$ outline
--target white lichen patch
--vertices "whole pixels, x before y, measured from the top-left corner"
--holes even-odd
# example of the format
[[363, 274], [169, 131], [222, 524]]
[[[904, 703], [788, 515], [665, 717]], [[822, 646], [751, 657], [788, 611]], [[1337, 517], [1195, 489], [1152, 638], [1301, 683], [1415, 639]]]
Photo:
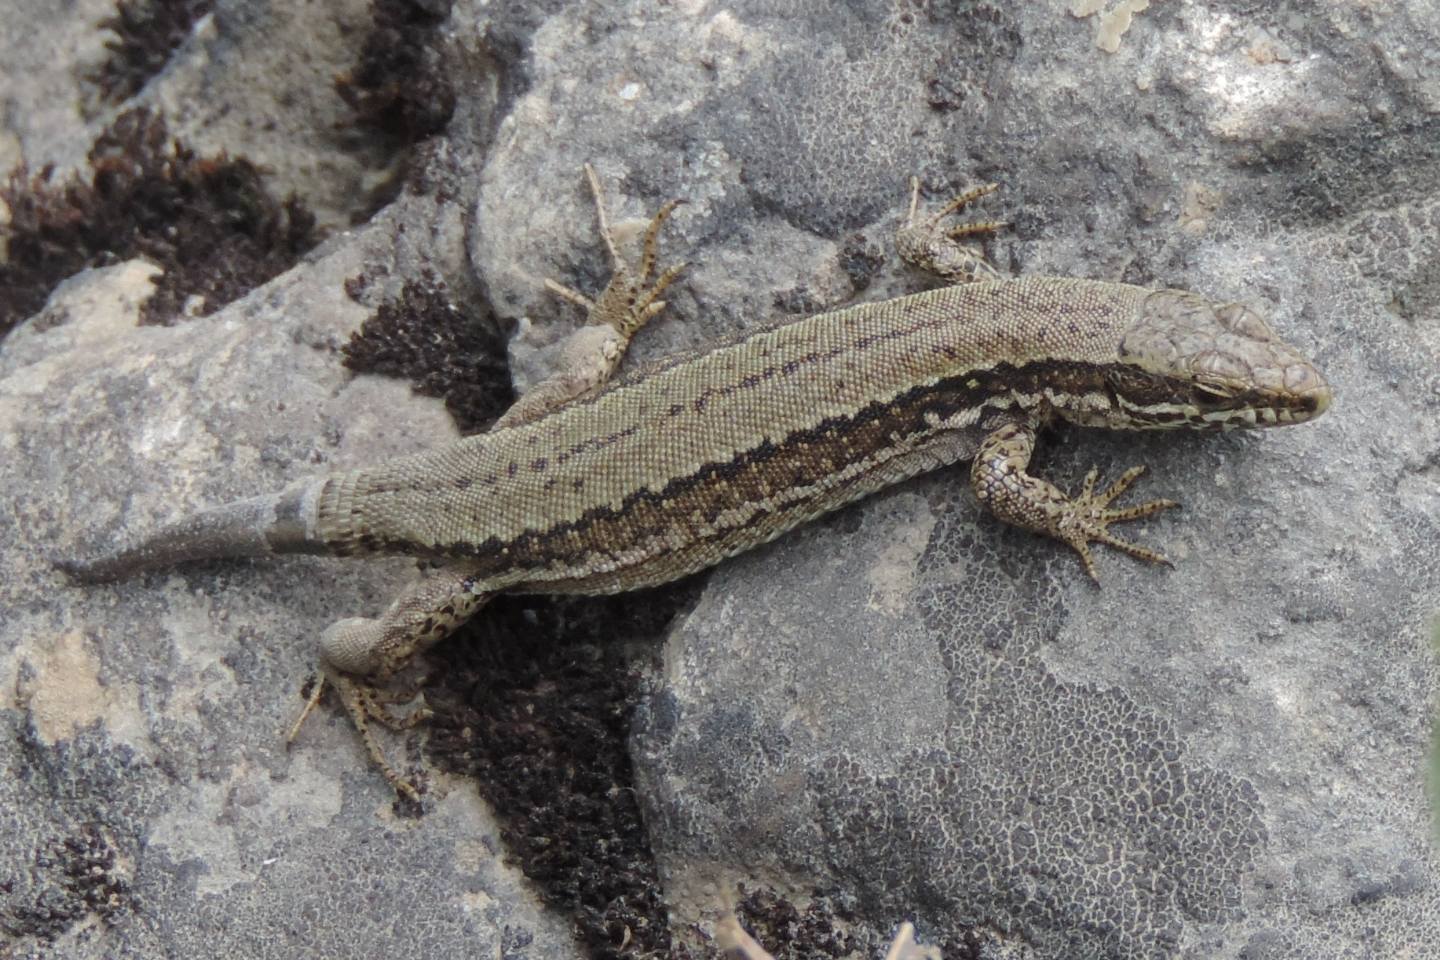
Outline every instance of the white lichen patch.
[[[896, 536], [882, 549], [877, 563], [868, 568], [867, 574], [870, 590], [868, 609], [886, 616], [899, 616], [906, 610], [909, 598], [914, 588], [918, 562], [928, 543], [934, 527], [934, 517], [920, 501], [916, 506], [913, 515], [919, 519], [895, 531]], [[902, 508], [909, 505], [896, 504]]]
[[135, 689], [128, 684], [114, 685], [101, 684], [99, 676], [101, 666], [80, 632], [68, 631], [56, 635], [48, 641], [37, 642], [21, 673], [18, 698], [26, 705], [39, 740], [50, 745], [70, 739], [98, 720], [114, 740], [134, 745], [144, 743], [146, 735]]
[[1095, 42], [1096, 46], [1108, 53], [1114, 53], [1119, 49], [1121, 38], [1130, 29], [1135, 15], [1149, 8], [1151, 0], [1123, 0], [1105, 11], [1105, 0], [1072, 0], [1069, 11], [1071, 15], [1081, 19], [1097, 15]]
[[1278, 61], [1263, 65], [1247, 57], [1227, 61], [1223, 69], [1208, 70], [1194, 79], [1203, 85], [1211, 103], [1209, 127], [1218, 136], [1233, 140], [1246, 140], [1273, 136], [1276, 130], [1302, 122], [1320, 129], [1338, 127], [1358, 120], [1356, 108], [1343, 97], [1335, 94], [1334, 78], [1323, 74], [1323, 62], [1318, 58], [1310, 57], [1291, 62]]

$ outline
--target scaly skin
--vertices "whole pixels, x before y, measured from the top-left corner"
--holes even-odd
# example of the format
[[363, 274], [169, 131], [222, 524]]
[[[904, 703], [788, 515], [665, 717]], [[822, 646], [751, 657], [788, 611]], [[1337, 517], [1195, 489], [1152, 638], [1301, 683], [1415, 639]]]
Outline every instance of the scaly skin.
[[1162, 499], [1121, 510], [1109, 506], [1142, 472], [1135, 467], [1098, 494], [1093, 470], [1077, 498], [1026, 472], [1038, 429], [1058, 418], [1093, 428], [1210, 430], [1300, 423], [1325, 412], [1331, 391], [1318, 371], [1246, 306], [1214, 303], [1192, 293], [1070, 278], [999, 279], [955, 240], [998, 223], [942, 228], [942, 217], [993, 188], [982, 187], [917, 223], [915, 198], [896, 244], [908, 258], [962, 284], [826, 312], [673, 357], [609, 383], [634, 333], [664, 308], [660, 296], [681, 268], [665, 270], [654, 281], [656, 236], [674, 201], [651, 220], [638, 269], [629, 270], [615, 251], [597, 177], [586, 167], [615, 276], [596, 301], [552, 282], [549, 288], [588, 309], [589, 322], [570, 343], [563, 370], [528, 393], [488, 432], [435, 451], [297, 484], [280, 493], [206, 511], [105, 557], [63, 565], [78, 580], [102, 580], [197, 558], [294, 552], [408, 554], [442, 559], [450, 566], [400, 596], [380, 618], [341, 620], [322, 637], [322, 664], [387, 778], [408, 796], [415, 790], [389, 767], [368, 729], [369, 719], [400, 726], [373, 689], [462, 622], [497, 592], [607, 593], [667, 583], [773, 538], [805, 521], [921, 472], [968, 459], [976, 495], [1001, 519], [1069, 543], [1098, 581], [1088, 543], [1102, 542], [1143, 560], [1168, 563], [1162, 555], [1109, 533], [1109, 525], [1150, 515], [1176, 504]]

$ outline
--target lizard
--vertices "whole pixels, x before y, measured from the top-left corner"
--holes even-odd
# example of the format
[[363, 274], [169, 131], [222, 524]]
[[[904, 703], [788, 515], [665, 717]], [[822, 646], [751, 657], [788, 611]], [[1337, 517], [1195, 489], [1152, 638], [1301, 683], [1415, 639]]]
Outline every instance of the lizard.
[[1098, 280], [1039, 276], [1003, 277], [961, 240], [1004, 225], [996, 221], [951, 225], [949, 215], [996, 188], [992, 183], [963, 193], [929, 216], [919, 214], [920, 182], [912, 177], [909, 210], [894, 239], [901, 257], [949, 282], [934, 289], [777, 322], [615, 376], [633, 336], [665, 308], [664, 293], [686, 264], [657, 270], [658, 233], [680, 201], [670, 200], [648, 221], [634, 265], [619, 253], [598, 175], [588, 163], [585, 172], [613, 276], [595, 299], [549, 279], [546, 288], [585, 309], [588, 319], [565, 342], [558, 371], [524, 393], [489, 430], [433, 451], [294, 482], [282, 491], [205, 509], [95, 557], [58, 563], [76, 581], [91, 584], [198, 559], [276, 555], [398, 553], [440, 562], [439, 568], [405, 589], [378, 617], [340, 619], [320, 636], [319, 670], [291, 741], [327, 686], [334, 688], [378, 769], [401, 795], [416, 800], [416, 788], [389, 765], [369, 724], [399, 729], [416, 723], [424, 709], [397, 716], [396, 675], [499, 593], [606, 594], [662, 584], [700, 571], [848, 503], [926, 471], [969, 460], [973, 493], [999, 520], [1058, 539], [1077, 552], [1087, 575], [1099, 582], [1089, 543], [1103, 544], [1145, 561], [1170, 564], [1161, 553], [1113, 534], [1109, 527], [1178, 506], [1166, 498], [1127, 507], [1110, 506], [1145, 470], [1134, 466], [1099, 491], [1093, 468], [1074, 497], [1027, 470], [1039, 430], [1056, 421], [1120, 430], [1189, 429], [1212, 431], [1302, 423], [1325, 412], [1333, 396], [1324, 376], [1248, 305], [1210, 300], [1195, 293]]

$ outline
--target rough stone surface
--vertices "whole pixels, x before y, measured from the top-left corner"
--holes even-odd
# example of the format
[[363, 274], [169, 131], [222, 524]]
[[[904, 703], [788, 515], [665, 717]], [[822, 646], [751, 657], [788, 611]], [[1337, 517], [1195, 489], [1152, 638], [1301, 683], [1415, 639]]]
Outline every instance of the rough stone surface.
[[[817, 62], [845, 62], [793, 87], [750, 76], [739, 86], [768, 91], [772, 166], [744, 157], [744, 182], [792, 222], [823, 230], [870, 220], [856, 195], [895, 177], [866, 171], [869, 157], [886, 158], [897, 124], [918, 142], [898, 167], [925, 170], [938, 143], [957, 169], [1008, 182], [1015, 234], [996, 243], [998, 259], [1030, 270], [1135, 279], [1242, 297], [1265, 307], [1285, 334], [1310, 348], [1337, 387], [1336, 412], [1307, 430], [1246, 437], [1091, 438], [1066, 430], [1048, 450], [1043, 470], [1072, 488], [1092, 462], [1110, 476], [1136, 461], [1153, 467], [1143, 490], [1178, 495], [1186, 513], [1148, 524], [1143, 536], [1178, 561], [1172, 573], [1108, 556], [1099, 593], [1055, 545], [999, 529], [967, 500], [962, 476], [928, 478], [728, 566], [673, 635], [637, 732], [637, 760], [657, 847], [675, 899], [697, 907], [737, 881], [762, 877], [783, 891], [846, 888], [880, 929], [911, 915], [933, 934], [971, 924], [1018, 955], [1042, 957], [1420, 957], [1440, 940], [1440, 873], [1428, 845], [1420, 772], [1437, 673], [1423, 640], [1437, 594], [1436, 468], [1440, 423], [1427, 409], [1438, 388], [1436, 141], [1433, 6], [1417, 4], [1380, 19], [1338, 5], [1286, 20], [1257, 22], [1214, 7], [1157, 7], [1136, 22], [1113, 59], [1083, 45], [1073, 22], [994, 11], [995, 32], [963, 31], [934, 12], [874, 33], [936, 68], [933, 49], [984, 72], [951, 112], [895, 111], [892, 91], [863, 82], [869, 63], [898, 60], [831, 40], [834, 21], [808, 23], [821, 49], [774, 67], [775, 78]], [[860, 156], [833, 143], [796, 162], [792, 126], [823, 142], [835, 124], [809, 125], [845, 100], [846, 122], [877, 131]], [[742, 60], [754, 60], [779, 28], [752, 17]], [[772, 197], [848, 197], [807, 217]]]
[[71, 165], [82, 161], [91, 137], [84, 135], [95, 96], [84, 78], [104, 57], [108, 32], [98, 29], [99, 23], [116, 11], [110, 0], [77, 0], [59, 4], [48, 0], [7, 0], [3, 8], [7, 28], [0, 36], [0, 49], [3, 53], [4, 92], [0, 96], [0, 171], [8, 171], [25, 160]]
[[[1332, 413], [1305, 428], [1227, 437], [1055, 434], [1038, 468], [1063, 486], [1146, 462], [1141, 495], [1177, 497], [1187, 509], [1134, 531], [1177, 561], [1173, 572], [1105, 555], [1097, 592], [1062, 546], [1001, 527], [970, 502], [961, 474], [923, 478], [725, 566], [671, 633], [636, 719], [633, 762], [676, 930], [695, 941], [745, 888], [836, 907], [848, 949], [875, 956], [900, 919], [914, 918], [924, 939], [993, 958], [1422, 958], [1440, 942], [1440, 865], [1429, 847], [1421, 771], [1438, 675], [1424, 640], [1440, 594], [1440, 65], [1437, 3], [1152, 3], [1120, 31], [1120, 1], [1083, 20], [1058, 5], [954, 2], [490, 3], [456, 2], [446, 35], [460, 96], [450, 129], [426, 147], [409, 191], [369, 222], [222, 312], [169, 329], [134, 327], [148, 268], [133, 262], [79, 276], [0, 346], [0, 690], [0, 863], [0, 956], [577, 955], [567, 929], [501, 861], [493, 823], [464, 783], [432, 778], [429, 814], [401, 819], [340, 718], [315, 720], [288, 754], [279, 743], [318, 632], [333, 618], [376, 610], [414, 568], [406, 562], [215, 565], [84, 591], [63, 584], [47, 560], [214, 501], [453, 436], [439, 403], [343, 369], [339, 347], [369, 312], [344, 294], [356, 274], [396, 289], [428, 270], [517, 326], [511, 349], [517, 383], [534, 380], [577, 315], [540, 290], [544, 276], [595, 291], [608, 271], [579, 166], [596, 163], [617, 222], [641, 219], [671, 195], [689, 200], [665, 229], [664, 260], [693, 262], [633, 355], [652, 358], [770, 318], [914, 287], [887, 252], [911, 172], [938, 198], [981, 178], [1007, 186], [985, 209], [1014, 223], [987, 246], [999, 268], [1185, 287], [1253, 303], [1317, 360], [1337, 389]], [[375, 176], [334, 127], [345, 111], [328, 78], [358, 50], [365, 5], [233, 2], [218, 10], [139, 97], [200, 144], [253, 156], [340, 224]], [[84, 157], [88, 118], [65, 97], [102, 9], [8, 5], [63, 26], [75, 64], [0, 58], [8, 86], [2, 148], [36, 166]]]
[[[74, 593], [48, 571], [47, 557], [95, 545], [127, 518], [155, 524], [189, 504], [216, 501], [283, 483], [285, 476], [414, 450], [456, 436], [441, 404], [412, 397], [403, 382], [351, 377], [339, 363], [338, 343], [367, 313], [344, 296], [345, 279], [388, 260], [394, 220], [383, 220], [209, 321], [166, 328], [135, 326], [135, 289], [147, 283], [148, 267], [128, 263], [82, 277], [52, 298], [50, 326], [24, 328], [7, 342], [0, 363], [0, 441], [11, 500], [5, 515], [6, 642], [0, 681], [12, 693], [3, 712], [0, 791], [7, 883], [0, 895], [0, 938], [13, 937], [14, 956], [368, 956], [418, 951], [430, 956], [566, 956], [572, 948], [564, 919], [546, 915], [502, 858], [497, 828], [472, 791], [435, 784], [433, 807], [423, 819], [397, 817], [389, 788], [371, 775], [349, 729], [334, 716], [311, 721], [289, 753], [282, 742], [322, 626], [360, 604], [373, 606], [414, 568], [403, 561], [341, 567], [306, 563], [190, 571]], [[96, 893], [92, 864], [105, 881]], [[75, 852], [75, 837], [95, 838]]]
[[[338, 234], [290, 272], [209, 318], [165, 328], [136, 324], [156, 268], [139, 260], [86, 272], [58, 287], [45, 308], [0, 344], [0, 472], [9, 495], [0, 516], [0, 610], [0, 730], [0, 957], [313, 956], [576, 957], [567, 918], [549, 912], [504, 855], [496, 822], [469, 785], [432, 775], [425, 817], [395, 808], [393, 791], [373, 775], [347, 724], [330, 713], [311, 720], [290, 752], [282, 744], [321, 629], [337, 617], [377, 606], [415, 570], [411, 562], [215, 566], [79, 592], [54, 575], [49, 559], [96, 548], [128, 524], [152, 525], [197, 505], [267, 489], [296, 476], [412, 451], [454, 439], [457, 430], [440, 402], [414, 396], [405, 382], [352, 375], [340, 349], [374, 308], [350, 298], [356, 277], [375, 302], [399, 295], [406, 279], [432, 275], [468, 292], [463, 233], [480, 177], [478, 154], [455, 155], [442, 142], [428, 151], [427, 180], [353, 233]], [[345, 61], [335, 35], [296, 28], [293, 17], [328, 15], [321, 3], [287, 14], [288, 33], [265, 4], [231, 5], [224, 12], [231, 29], [200, 36], [133, 104], [161, 110], [168, 85], [224, 89], [168, 108], [171, 121], [211, 152], [287, 154], [286, 138], [309, 123], [329, 141], [336, 169], [356, 167], [324, 130], [345, 112], [328, 76], [270, 68], [308, 58], [320, 67]], [[462, 141], [481, 142], [491, 120], [493, 77], [476, 72], [454, 126]], [[255, 130], [198, 121], [219, 103], [257, 97], [276, 122], [266, 143]], [[324, 168], [271, 167], [274, 192], [306, 194]], [[30, 137], [25, 155], [32, 168], [45, 165], [44, 140]], [[309, 100], [328, 92], [332, 119], [317, 117]], [[355, 13], [331, 6], [331, 21]]]

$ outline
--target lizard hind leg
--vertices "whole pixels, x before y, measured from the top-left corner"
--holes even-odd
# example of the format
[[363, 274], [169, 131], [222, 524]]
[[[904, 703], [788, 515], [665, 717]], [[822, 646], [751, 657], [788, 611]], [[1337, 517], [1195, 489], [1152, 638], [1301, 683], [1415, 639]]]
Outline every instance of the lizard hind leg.
[[960, 243], [961, 238], [995, 231], [1007, 225], [1006, 221], [990, 220], [946, 226], [941, 223], [946, 217], [978, 199], [1000, 189], [996, 183], [984, 184], [970, 189], [952, 199], [931, 215], [918, 219], [920, 181], [912, 176], [910, 201], [906, 221], [896, 230], [895, 245], [900, 257], [911, 265], [934, 274], [951, 283], [960, 283], [997, 279], [1000, 275], [985, 259], [982, 254]]
[[412, 800], [419, 799], [415, 787], [391, 767], [370, 726], [373, 720], [393, 730], [405, 730], [429, 718], [429, 711], [421, 705], [405, 715], [397, 715], [390, 706], [415, 700], [417, 688], [400, 691], [388, 682], [413, 663], [414, 657], [445, 637], [471, 617], [492, 596], [474, 576], [462, 570], [441, 571], [412, 585], [378, 618], [348, 618], [331, 625], [320, 638], [321, 664], [309, 698], [288, 734], [287, 743], [293, 740], [329, 685], [334, 688], [376, 767], [399, 793]]

